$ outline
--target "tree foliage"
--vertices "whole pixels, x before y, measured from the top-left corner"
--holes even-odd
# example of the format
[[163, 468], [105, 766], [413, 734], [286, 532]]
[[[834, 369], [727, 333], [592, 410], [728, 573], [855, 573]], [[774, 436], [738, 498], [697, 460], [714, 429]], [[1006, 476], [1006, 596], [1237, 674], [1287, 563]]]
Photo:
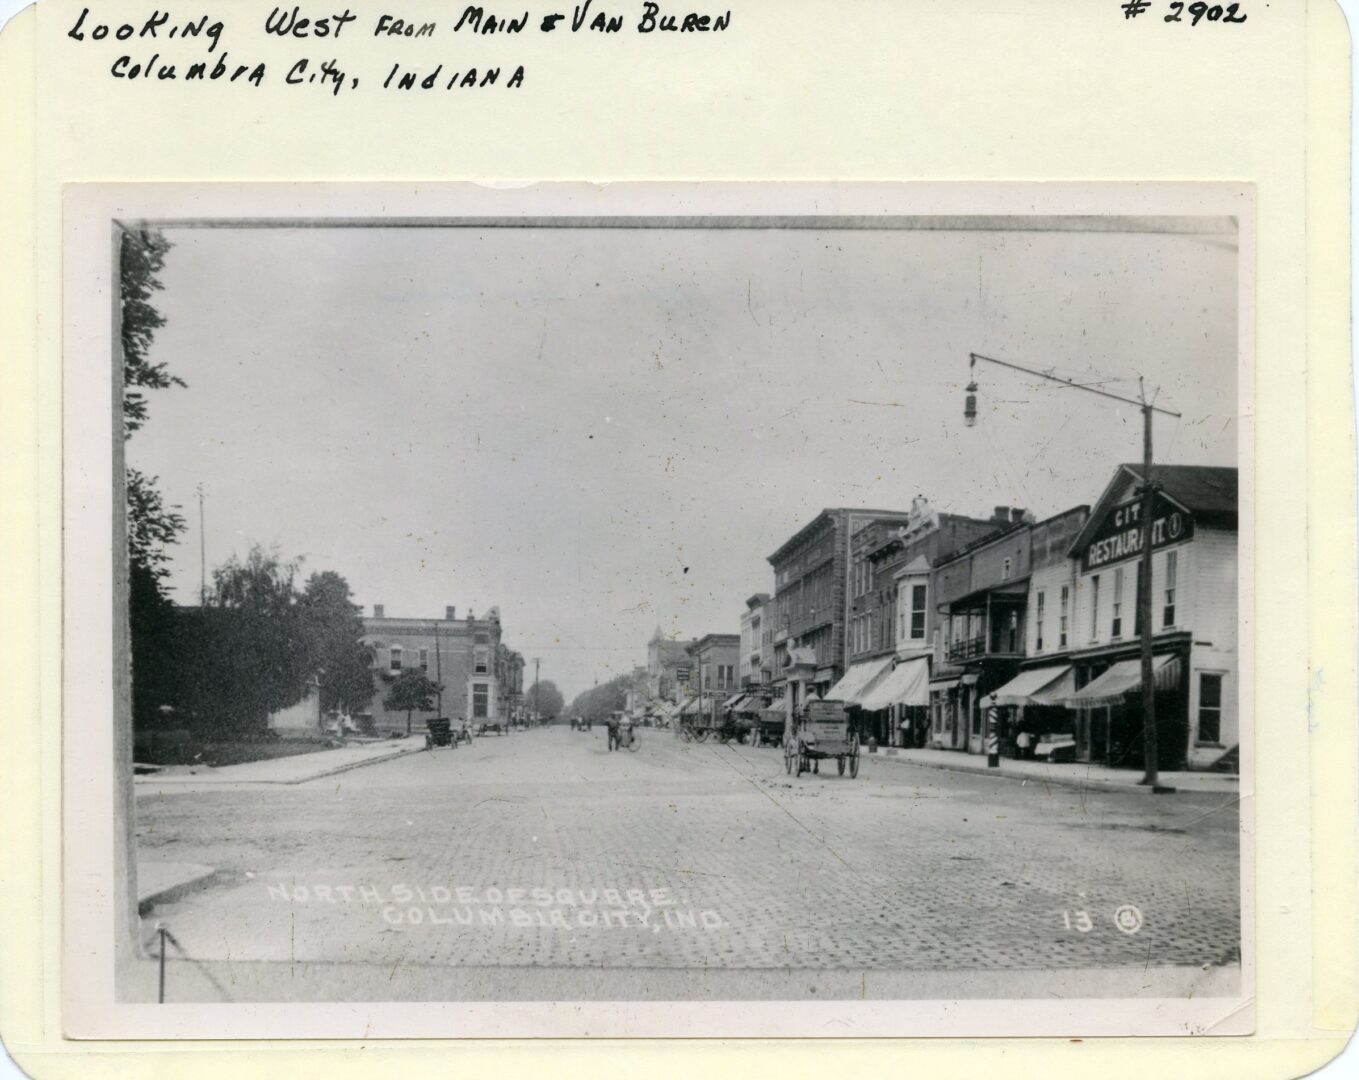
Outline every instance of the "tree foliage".
[[[134, 723], [142, 727], [160, 718], [162, 709], [178, 700], [175, 675], [176, 613], [163, 588], [170, 548], [184, 531], [185, 521], [177, 506], [167, 506], [157, 486], [157, 479], [128, 466], [124, 474], [129, 576], [129, 614]], [[148, 355], [157, 329], [164, 325], [164, 318], [149, 301], [162, 286], [158, 276], [171, 244], [160, 234], [147, 228], [123, 231], [120, 246], [121, 338], [123, 349], [123, 393], [124, 439], [147, 422], [147, 406], [141, 390], [186, 385], [168, 372], [165, 362], [151, 363]]]
[[191, 713], [223, 734], [261, 734], [267, 730], [269, 715], [302, 701], [315, 677], [314, 650], [306, 635], [295, 584], [298, 562], [282, 562], [277, 552], [255, 545], [243, 561], [234, 556], [214, 571], [212, 588], [202, 608], [185, 616], [182, 695]]
[[321, 708], [326, 711], [337, 709], [352, 713], [361, 711], [369, 705], [374, 693], [371, 650], [360, 642], [364, 631], [359, 607], [352, 602], [352, 594], [346, 579], [332, 570], [313, 574], [308, 578], [299, 601], [301, 631], [310, 649], [310, 663], [320, 682]]
[[530, 713], [536, 713], [541, 719], [553, 719], [562, 714], [565, 706], [564, 698], [553, 682], [544, 680], [540, 683], [535, 682], [529, 689], [525, 697], [525, 705]]
[[608, 717], [612, 712], [622, 710], [626, 707], [627, 695], [631, 680], [629, 674], [623, 674], [583, 692], [573, 701], [570, 709], [571, 715], [577, 715], [592, 721], [599, 721]]
[[429, 711], [435, 707], [437, 695], [444, 689], [442, 685], [430, 680], [423, 671], [416, 669], [407, 669], [402, 672], [393, 683], [383, 702], [384, 708], [390, 711], [405, 711], [407, 715], [407, 735], [411, 730], [411, 715], [414, 710]]
[[179, 377], [170, 374], [166, 362], [153, 362], [150, 358], [150, 350], [157, 330], [166, 324], [164, 317], [151, 302], [152, 295], [163, 287], [158, 275], [162, 270], [171, 244], [159, 231], [147, 228], [123, 228], [120, 250], [121, 338], [123, 357], [123, 408], [125, 437], [142, 427], [147, 418], [147, 405], [141, 389], [159, 389], [186, 385]]

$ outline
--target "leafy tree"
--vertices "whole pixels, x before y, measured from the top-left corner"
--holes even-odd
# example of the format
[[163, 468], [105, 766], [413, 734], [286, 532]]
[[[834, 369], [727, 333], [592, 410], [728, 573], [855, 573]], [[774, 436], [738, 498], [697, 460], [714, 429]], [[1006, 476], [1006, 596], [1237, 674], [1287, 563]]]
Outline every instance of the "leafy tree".
[[308, 579], [299, 602], [302, 633], [311, 651], [311, 664], [320, 681], [320, 703], [323, 710], [341, 709], [347, 712], [358, 712], [367, 707], [374, 694], [371, 650], [360, 642], [364, 629], [359, 607], [352, 602], [350, 588], [344, 577], [332, 570], [312, 574]]
[[223, 733], [262, 734], [267, 731], [269, 714], [300, 702], [315, 679], [314, 653], [303, 628], [298, 594], [294, 585], [299, 563], [281, 561], [278, 552], [255, 545], [243, 561], [234, 556], [214, 572], [212, 589], [202, 610], [185, 619], [182, 695], [200, 719], [223, 729]]
[[525, 697], [526, 709], [543, 719], [554, 719], [564, 711], [565, 699], [552, 681], [545, 681], [532, 684]]
[[123, 355], [123, 406], [125, 435], [130, 435], [147, 421], [147, 407], [140, 388], [159, 389], [186, 385], [179, 377], [170, 374], [164, 362], [152, 362], [149, 353], [156, 331], [166, 324], [164, 318], [150, 301], [153, 294], [163, 288], [159, 276], [171, 245], [157, 230], [145, 228], [123, 228], [120, 250], [121, 340]]
[[624, 673], [603, 684], [593, 687], [577, 696], [571, 706], [571, 713], [593, 721], [599, 721], [608, 717], [611, 713], [626, 708], [627, 693], [631, 683], [631, 676]]
[[426, 711], [434, 709], [437, 695], [441, 693], [444, 687], [428, 678], [423, 671], [408, 668], [394, 681], [389, 692], [383, 701], [384, 708], [390, 711], [405, 711], [407, 715], [406, 733], [411, 735], [412, 727], [411, 713], [415, 710]]
[[[156, 480], [129, 466], [126, 471], [125, 499], [129, 564], [129, 611], [134, 723], [144, 725], [175, 699], [176, 612], [164, 591], [169, 546], [177, 542], [186, 525], [177, 507], [166, 507]], [[147, 406], [141, 390], [185, 385], [182, 380], [169, 374], [165, 363], [151, 363], [148, 355], [156, 332], [165, 320], [149, 300], [162, 286], [158, 277], [171, 244], [158, 232], [148, 229], [125, 229], [120, 242], [121, 339], [123, 350], [123, 410], [125, 439], [147, 422]]]

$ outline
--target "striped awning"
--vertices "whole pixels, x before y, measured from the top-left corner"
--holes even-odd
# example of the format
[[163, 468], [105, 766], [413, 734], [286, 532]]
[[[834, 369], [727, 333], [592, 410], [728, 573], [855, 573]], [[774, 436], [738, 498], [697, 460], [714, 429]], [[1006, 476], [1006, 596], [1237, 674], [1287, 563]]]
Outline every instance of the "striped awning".
[[865, 694], [860, 704], [867, 711], [875, 711], [899, 704], [911, 706], [925, 706], [929, 704], [929, 661], [924, 657], [904, 662], [874, 684]]
[[[1118, 705], [1124, 702], [1128, 694], [1139, 690], [1141, 685], [1140, 659], [1121, 660], [1080, 690], [1067, 696], [1063, 702], [1068, 708], [1085, 708]], [[1179, 686], [1181, 665], [1176, 655], [1153, 657], [1153, 678], [1156, 689], [1166, 690]]]
[[747, 695], [743, 693], [736, 693], [724, 701], [722, 705], [722, 710], [734, 710], [744, 701]]
[[994, 692], [998, 704], [1016, 706], [1036, 704], [1059, 704], [1074, 691], [1074, 678], [1071, 665], [1049, 665], [1020, 672], [1015, 678]]
[[886, 656], [852, 665], [843, 677], [827, 691], [823, 699], [830, 701], [839, 701], [849, 704], [860, 704], [863, 696], [879, 677], [891, 668], [892, 656]]

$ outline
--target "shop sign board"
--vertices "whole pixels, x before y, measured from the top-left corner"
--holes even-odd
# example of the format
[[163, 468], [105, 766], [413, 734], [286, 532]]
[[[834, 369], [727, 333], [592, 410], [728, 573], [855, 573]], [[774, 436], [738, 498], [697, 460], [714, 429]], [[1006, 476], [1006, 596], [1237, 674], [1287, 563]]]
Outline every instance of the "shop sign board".
[[[1082, 568], [1087, 571], [1137, 558], [1142, 552], [1142, 503], [1140, 498], [1113, 508], [1096, 531], [1094, 536], [1081, 552]], [[1189, 540], [1193, 535], [1193, 519], [1189, 514], [1157, 493], [1154, 499], [1154, 515], [1152, 525], [1152, 551]]]

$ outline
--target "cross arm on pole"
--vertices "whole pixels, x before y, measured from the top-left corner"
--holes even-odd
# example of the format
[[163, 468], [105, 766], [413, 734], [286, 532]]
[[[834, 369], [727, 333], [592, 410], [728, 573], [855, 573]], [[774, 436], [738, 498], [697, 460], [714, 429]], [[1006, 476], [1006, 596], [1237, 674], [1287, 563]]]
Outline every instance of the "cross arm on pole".
[[1018, 371], [1056, 383], [1060, 386], [1085, 391], [1151, 411], [1178, 418], [1182, 415], [1175, 411], [1156, 406], [1148, 402], [1114, 393], [1079, 383], [1071, 379], [1059, 376], [1023, 365], [971, 352], [970, 360], [973, 367], [979, 360]]

